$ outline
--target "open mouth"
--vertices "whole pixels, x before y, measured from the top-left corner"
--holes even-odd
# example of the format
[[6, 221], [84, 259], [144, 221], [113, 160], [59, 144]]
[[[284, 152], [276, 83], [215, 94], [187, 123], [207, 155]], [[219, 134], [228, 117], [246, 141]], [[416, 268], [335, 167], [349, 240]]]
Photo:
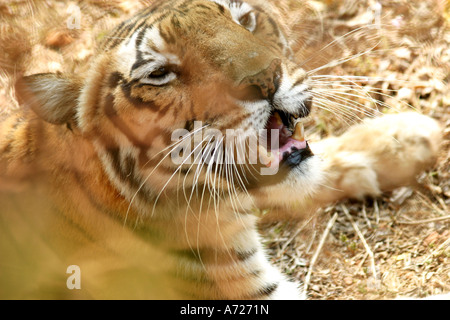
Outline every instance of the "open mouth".
[[276, 110], [271, 115], [265, 128], [267, 132], [266, 143], [267, 148], [261, 145], [259, 145], [258, 151], [263, 164], [269, 167], [280, 166], [278, 165], [286, 164], [292, 167], [299, 165], [300, 163], [313, 155], [305, 138], [304, 129], [304, 118], [296, 117], [280, 110]]

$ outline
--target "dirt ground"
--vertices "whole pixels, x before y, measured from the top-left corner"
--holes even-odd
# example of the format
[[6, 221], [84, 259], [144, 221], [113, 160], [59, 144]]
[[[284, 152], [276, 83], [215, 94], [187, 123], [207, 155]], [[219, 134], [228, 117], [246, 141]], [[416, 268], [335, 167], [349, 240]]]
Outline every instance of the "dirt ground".
[[[287, 273], [305, 284], [309, 299], [389, 299], [402, 296], [423, 297], [450, 291], [450, 30], [450, 0], [411, 1], [403, 0], [326, 0], [318, 1], [287, 0], [279, 2], [271, 0], [278, 5], [290, 32], [290, 37], [298, 60], [306, 70], [315, 70], [317, 88], [323, 92], [334, 92], [328, 98], [327, 108], [316, 107], [308, 124], [307, 135], [311, 141], [341, 133], [352, 124], [367, 116], [413, 109], [437, 119], [442, 125], [445, 139], [439, 161], [432, 169], [418, 177], [416, 186], [402, 188], [386, 194], [377, 199], [368, 199], [364, 202], [348, 201], [331, 205], [300, 221], [282, 222], [261, 226], [272, 261]], [[82, 72], [88, 67], [86, 63], [95, 51], [95, 43], [102, 40], [108, 30], [151, 0], [143, 1], [119, 0], [109, 1], [5, 0], [0, 5], [0, 104], [16, 107], [13, 97], [12, 84], [17, 74], [61, 71]]]

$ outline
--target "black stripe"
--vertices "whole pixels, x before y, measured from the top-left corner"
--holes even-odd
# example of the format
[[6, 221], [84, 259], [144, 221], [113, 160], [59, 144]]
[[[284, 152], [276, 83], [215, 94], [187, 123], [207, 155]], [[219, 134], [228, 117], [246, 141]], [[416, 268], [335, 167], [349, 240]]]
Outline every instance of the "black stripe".
[[243, 262], [253, 257], [258, 251], [256, 248], [250, 250], [241, 252], [240, 251], [236, 251], [236, 254], [239, 260], [239, 261]]
[[[134, 30], [134, 32], [133, 33], [141, 29], [147, 22], [145, 19], [143, 20], [138, 24]], [[145, 27], [144, 30], [146, 29]]]
[[268, 284], [264, 287], [258, 290], [255, 294], [250, 297], [250, 299], [258, 299], [269, 296], [274, 293], [277, 289], [279, 285], [279, 283], [270, 283], [272, 284]]
[[108, 35], [104, 43], [105, 48], [106, 47], [109, 47], [110, 44], [122, 30], [126, 25], [129, 22], [127, 21], [123, 21]]
[[180, 173], [184, 175], [189, 175], [194, 173], [192, 169], [191, 171], [191, 168], [183, 168], [179, 170]]
[[267, 296], [271, 295], [274, 291], [275, 292], [279, 285], [278, 283], [275, 283], [268, 285], [262, 289], [261, 289], [259, 293], [262, 295]]
[[15, 122], [11, 128], [6, 136], [5, 140], [6, 140], [9, 142], [3, 150], [3, 152], [8, 153], [12, 151], [12, 146], [14, 142], [14, 136], [20, 124], [22, 124], [22, 118], [18, 117], [15, 120]]
[[[122, 34], [118, 35], [123, 38], [129, 38], [137, 31], [141, 29], [147, 22], [146, 18], [142, 16], [138, 15], [134, 17], [128, 20], [129, 24], [131, 24], [127, 27], [126, 32], [127, 33], [123, 32]], [[129, 37], [123, 37], [126, 35], [124, 34], [129, 34]], [[142, 29], [145, 30], [145, 29], [146, 28]], [[123, 40], [122, 38], [121, 41]]]
[[159, 119], [165, 116], [168, 110], [172, 108], [175, 102], [175, 98], [173, 98], [169, 103], [159, 108], [158, 115], [158, 119]]
[[5, 153], [10, 153], [12, 150], [12, 145], [14, 141], [12, 140], [11, 139], [3, 150], [4, 153], [7, 154]]
[[[192, 100], [190, 100], [190, 117], [191, 119], [196, 119], [196, 115], [194, 111], [194, 104]], [[192, 120], [194, 121], [196, 120]]]
[[23, 118], [19, 117], [18, 116], [15, 120], [15, 122], [13, 126], [12, 127], [12, 131], [16, 130], [19, 126], [19, 125], [23, 123]]
[[216, 5], [218, 8], [221, 14], [224, 14], [225, 13], [225, 9], [223, 5], [216, 3]]
[[33, 133], [35, 133], [36, 137], [36, 141], [41, 141], [39, 136], [41, 135], [42, 137], [42, 124], [39, 124], [36, 131], [34, 132], [32, 131], [32, 127], [30, 126], [25, 126], [24, 129], [25, 131], [23, 135], [25, 136], [26, 142], [26, 158], [32, 158], [35, 152], [35, 148], [33, 145]]
[[132, 67], [131, 72], [130, 70], [130, 75], [133, 70], [144, 64], [153, 60], [153, 58], [149, 59], [143, 59], [142, 54], [142, 53], [139, 49], [140, 46], [143, 40], [146, 30], [152, 26], [141, 26], [144, 24], [141, 24], [137, 30], [139, 30], [139, 28], [143, 28], [139, 31], [138, 37], [137, 35], [135, 46], [136, 50], [136, 61]]
[[178, 19], [178, 16], [177, 18], [174, 14], [171, 19], [171, 24], [176, 28], [181, 28], [181, 25]]
[[111, 42], [107, 44], [107, 49], [111, 49], [114, 48], [130, 37], [131, 37], [132, 33], [132, 31], [136, 25], [137, 21], [138, 20], [134, 21], [131, 19], [125, 22], [127, 22], [120, 32], [115, 32], [111, 37]]
[[194, 122], [197, 120], [190, 120], [186, 121], [184, 128], [185, 129], [190, 132], [194, 130]]
[[[147, 30], [147, 27], [142, 27], [137, 36], [135, 46], [137, 50], [138, 54], [141, 54], [139, 50], [138, 49], [143, 40], [144, 35], [146, 30]], [[139, 30], [138, 28], [137, 30]]]
[[[136, 159], [131, 155], [127, 155], [124, 160], [123, 164], [123, 168], [122, 170], [126, 175], [127, 182], [134, 188], [139, 189], [140, 185], [141, 185], [141, 181], [136, 173]], [[142, 188], [138, 191], [142, 192], [146, 188]]]
[[157, 10], [161, 8], [161, 9], [163, 9], [156, 4], [158, 3], [153, 3], [153, 4], [146, 8], [138, 12], [135, 16], [135, 17], [137, 21], [145, 20]]
[[[133, 85], [139, 81], [140, 80], [133, 80], [130, 82], [121, 84], [121, 88], [123, 93], [129, 102], [134, 105], [134, 107], [139, 109], [144, 108], [148, 108], [151, 110], [156, 112], [159, 111], [159, 107], [153, 102], [155, 101], [145, 101], [140, 97], [132, 97], [131, 94], [131, 90]], [[147, 86], [151, 87], [151, 84]]]
[[134, 21], [131, 23], [129, 22], [133, 21], [131, 20], [130, 19], [128, 24], [124, 25], [126, 26], [119, 31], [121, 32], [116, 33], [115, 37], [120, 38], [120, 40], [124, 40], [121, 38], [125, 38], [125, 35], [129, 34], [134, 28], [137, 25], [135, 24], [139, 21]]
[[190, 0], [186, 0], [184, 1], [176, 7], [179, 9], [188, 9], [189, 7], [192, 3], [192, 1]]
[[270, 17], [268, 17], [268, 20], [271, 25], [272, 25], [274, 32], [277, 37], [279, 37], [280, 33], [278, 26], [274, 20]]
[[[107, 149], [107, 152], [110, 156], [114, 171], [121, 181], [121, 182], [125, 183], [129, 185], [133, 188], [139, 188], [141, 184], [140, 181], [136, 175], [135, 167], [136, 165], [136, 161], [131, 155], [127, 155], [123, 161], [120, 156], [120, 147], [112, 148]], [[139, 191], [140, 195], [145, 197], [146, 190], [143, 186]]]
[[121, 181], [125, 181], [126, 177], [121, 169], [121, 162], [120, 155], [120, 151], [119, 147], [114, 147], [116, 148], [111, 148], [107, 149], [107, 153], [109, 154], [113, 168], [113, 169], [118, 177], [119, 175], [119, 177]]
[[[161, 4], [157, 2], [141, 11], [134, 16], [129, 19], [124, 21], [117, 26], [108, 37], [106, 41], [104, 42], [103, 47], [107, 50], [113, 49], [125, 40], [130, 38], [135, 32], [144, 26], [144, 24], [148, 23], [147, 19], [158, 10], [163, 11], [169, 9], [171, 9], [171, 5], [158, 5]], [[154, 22], [158, 22], [167, 17], [167, 13], [160, 17]], [[153, 23], [145, 27], [144, 29], [152, 27]]]
[[198, 8], [203, 8], [209, 10], [207, 11], [211, 11], [211, 8], [207, 6], [202, 4], [199, 4], [195, 6], [196, 10]]
[[114, 107], [115, 99], [111, 93], [106, 96], [104, 104], [104, 110], [105, 114], [119, 131], [123, 133], [133, 145], [141, 149], [147, 149], [151, 146], [147, 143], [138, 139], [130, 128], [118, 115]]
[[185, 259], [191, 262], [192, 263], [196, 263], [200, 260], [199, 257], [199, 253], [198, 253], [192, 249], [188, 249], [184, 250], [183, 249], [179, 250], [172, 250], [171, 253], [178, 257], [182, 259]]
[[149, 27], [153, 27], [154, 24], [159, 23], [170, 15], [170, 13], [165, 13], [163, 14], [154, 21]]
[[136, 69], [144, 65], [155, 61], [154, 58], [144, 59], [143, 60], [140, 56], [139, 58], [141, 58], [135, 62], [131, 68], [130, 76], [132, 71], [133, 72]]
[[111, 74], [108, 80], [108, 87], [112, 89], [116, 88], [123, 80], [124, 79], [123, 74], [120, 74], [122, 73], [116, 71], [116, 72], [111, 73]]
[[168, 44], [173, 44], [177, 41], [176, 40], [173, 34], [169, 31], [167, 33], [162, 29], [162, 25], [160, 24], [159, 28], [160, 34], [164, 41]]

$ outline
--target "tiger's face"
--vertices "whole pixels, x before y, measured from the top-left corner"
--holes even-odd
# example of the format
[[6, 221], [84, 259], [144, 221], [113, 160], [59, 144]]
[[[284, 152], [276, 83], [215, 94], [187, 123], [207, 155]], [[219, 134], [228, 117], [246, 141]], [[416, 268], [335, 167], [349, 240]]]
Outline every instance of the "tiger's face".
[[[310, 113], [312, 99], [305, 70], [297, 68], [283, 31], [264, 9], [238, 0], [203, 0], [181, 1], [174, 0], [158, 2], [118, 26], [107, 38], [93, 64], [90, 72], [84, 81], [75, 114], [76, 125], [83, 134], [92, 140], [111, 180], [128, 199], [155, 199], [168, 192], [207, 184], [209, 192], [219, 186], [224, 190], [236, 188], [251, 189], [255, 186], [285, 184], [298, 184], [312, 176], [311, 170], [314, 166], [314, 158], [303, 136], [301, 124], [296, 126], [297, 121]], [[235, 132], [248, 152], [244, 152], [244, 161], [238, 164], [235, 153], [239, 146], [225, 147], [230, 132]], [[264, 175], [261, 170], [268, 167], [276, 167], [272, 174]], [[204, 161], [204, 153], [222, 161]], [[257, 154], [257, 163], [248, 163], [252, 155]], [[174, 162], [173, 154], [181, 155], [181, 161]], [[248, 141], [256, 141], [252, 150]], [[204, 134], [208, 130], [214, 132], [213, 136]], [[173, 135], [181, 130], [183, 134]]]

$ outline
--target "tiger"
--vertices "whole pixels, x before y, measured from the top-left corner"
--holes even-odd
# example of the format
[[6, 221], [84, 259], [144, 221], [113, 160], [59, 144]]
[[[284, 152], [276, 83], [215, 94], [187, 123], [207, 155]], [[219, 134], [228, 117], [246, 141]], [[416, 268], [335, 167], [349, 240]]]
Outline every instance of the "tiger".
[[[285, 28], [264, 1], [218, 0], [166, 0], [154, 2], [114, 28], [99, 46], [85, 74], [51, 73], [23, 75], [14, 87], [21, 108], [0, 118], [0, 160], [1, 220], [0, 251], [1, 257], [0, 296], [10, 298], [119, 299], [306, 299], [299, 283], [285, 275], [271, 263], [262, 241], [254, 208], [271, 207], [274, 220], [284, 218], [282, 212], [305, 212], [340, 199], [373, 196], [408, 183], [419, 173], [434, 164], [441, 139], [441, 128], [435, 120], [413, 112], [383, 116], [352, 127], [340, 137], [334, 137], [310, 145], [304, 134], [304, 121], [310, 114], [314, 101], [308, 73], [300, 67], [290, 46]], [[81, 290], [68, 290], [68, 266], [78, 266], [81, 271]], [[222, 148], [232, 134], [239, 143], [229, 148]], [[238, 148], [244, 148], [243, 159], [237, 158]], [[250, 141], [263, 140], [253, 148]], [[256, 155], [258, 161], [250, 163], [250, 157]], [[174, 154], [182, 159], [175, 163]]]

